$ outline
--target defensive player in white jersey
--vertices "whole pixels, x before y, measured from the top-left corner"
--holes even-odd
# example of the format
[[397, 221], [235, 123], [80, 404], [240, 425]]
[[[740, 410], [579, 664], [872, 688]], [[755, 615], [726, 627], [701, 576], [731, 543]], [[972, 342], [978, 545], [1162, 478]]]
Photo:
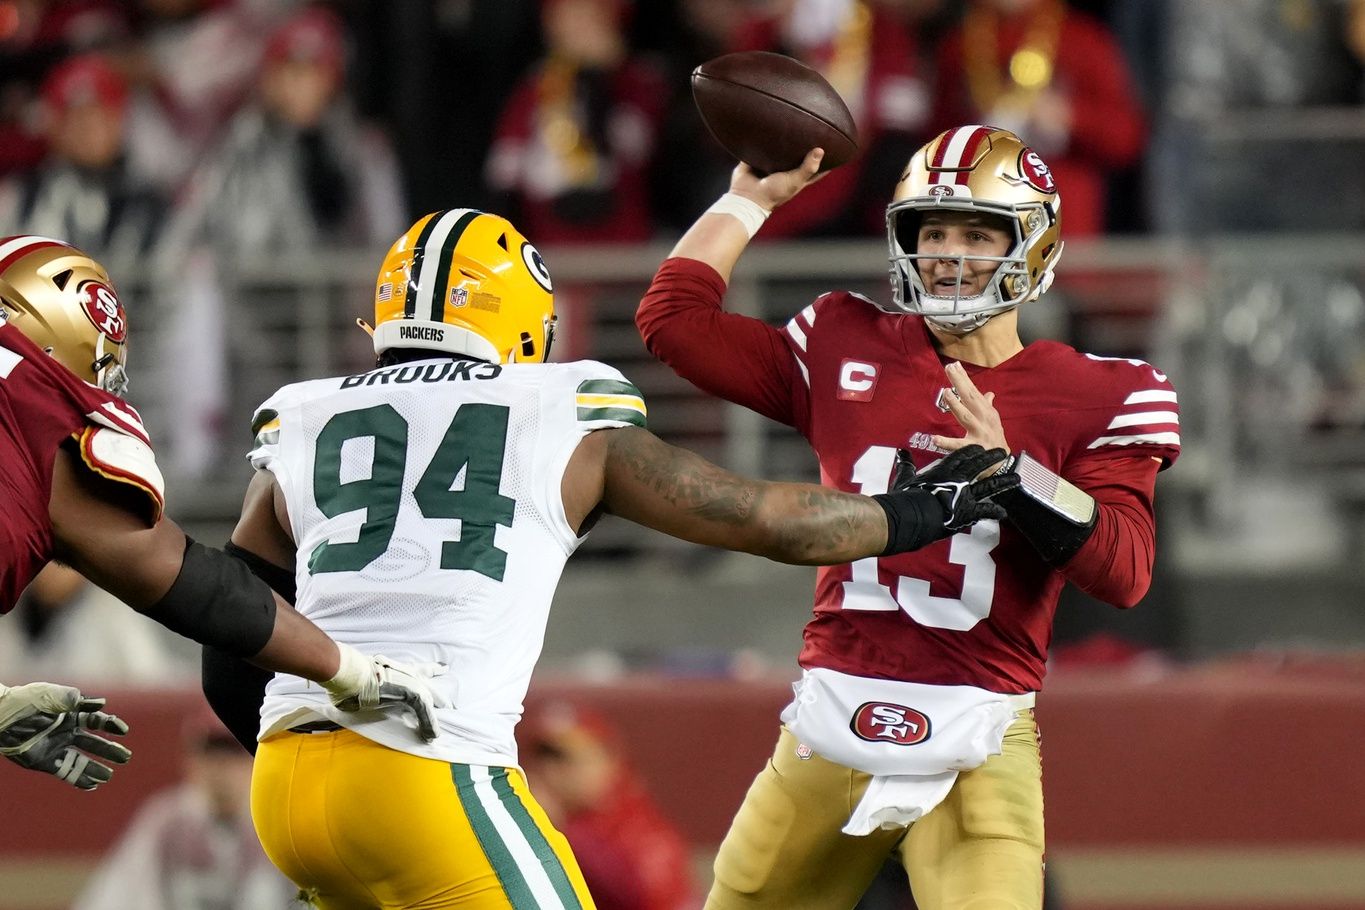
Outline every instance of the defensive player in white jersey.
[[256, 415], [255, 474], [233, 542], [235, 551], [282, 590], [294, 588], [297, 610], [343, 642], [417, 663], [439, 662], [450, 669], [437, 679], [439, 736], [419, 744], [400, 719], [345, 715], [302, 679], [280, 675], [269, 682], [263, 701], [253, 788], [253, 816], [267, 855], [323, 908], [585, 908], [593, 905], [569, 848], [528, 791], [518, 767], [514, 735], [562, 566], [604, 510], [693, 541], [805, 564], [837, 562], [916, 548], [1002, 510], [988, 499], [1018, 482], [1009, 472], [975, 481], [1005, 455], [973, 446], [875, 499], [802, 484], [773, 484], [737, 477], [648, 433], [644, 399], [619, 371], [598, 362], [545, 364], [555, 325], [550, 277], [538, 252], [506, 219], [472, 210], [452, 210], [424, 216], [391, 247], [378, 275], [373, 339], [380, 366], [370, 372], [285, 386]]

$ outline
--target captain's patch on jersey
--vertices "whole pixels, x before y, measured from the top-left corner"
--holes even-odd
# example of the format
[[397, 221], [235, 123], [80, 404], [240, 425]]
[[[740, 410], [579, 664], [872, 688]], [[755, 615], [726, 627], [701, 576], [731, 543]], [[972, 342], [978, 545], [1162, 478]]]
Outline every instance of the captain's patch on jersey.
[[641, 394], [633, 384], [625, 381], [598, 379], [582, 381], [576, 391], [577, 421], [584, 422], [608, 420], [628, 423], [644, 428], [646, 424], [647, 409]]

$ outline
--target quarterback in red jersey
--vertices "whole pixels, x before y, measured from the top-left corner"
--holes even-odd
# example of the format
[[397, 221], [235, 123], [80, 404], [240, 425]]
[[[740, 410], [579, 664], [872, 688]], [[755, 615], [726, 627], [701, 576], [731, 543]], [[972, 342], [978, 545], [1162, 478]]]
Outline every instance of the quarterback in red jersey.
[[[126, 385], [127, 322], [124, 308], [105, 269], [84, 253], [60, 241], [32, 236], [0, 238], [0, 503], [0, 613], [8, 613], [27, 584], [49, 560], [60, 559], [143, 613], [179, 633], [229, 651], [264, 667], [321, 682], [341, 708], [351, 710], [399, 704], [414, 712], [426, 738], [434, 737], [431, 693], [422, 675], [436, 668], [405, 669], [337, 643], [279, 599], [242, 561], [195, 543], [163, 515], [162, 479], [140, 417], [119, 397]], [[73, 688], [40, 683], [0, 689], [0, 753], [26, 768], [44, 771], [85, 790], [107, 781], [112, 771], [91, 756], [126, 762], [129, 750], [94, 735], [91, 730], [121, 734], [127, 726]]]
[[814, 180], [822, 152], [814, 149], [800, 169], [761, 178], [740, 164], [727, 195], [693, 225], [658, 271], [636, 317], [649, 350], [701, 388], [799, 429], [816, 451], [824, 484], [874, 494], [903, 472], [894, 451], [906, 447], [922, 472], [945, 452], [975, 442], [1012, 451], [1021, 489], [998, 498], [1010, 514], [1005, 522], [984, 522], [916, 552], [820, 569], [800, 661], [803, 671], [772, 761], [755, 780], [719, 852], [708, 908], [851, 908], [890, 853], [900, 855], [920, 907], [1040, 908], [1042, 901], [1043, 824], [1040, 753], [1031, 705], [1042, 684], [1054, 610], [1066, 581], [1117, 607], [1133, 607], [1149, 587], [1154, 552], [1154, 478], [1179, 455], [1177, 396], [1164, 373], [1142, 361], [1096, 357], [1053, 341], [1021, 342], [1016, 309], [1047, 291], [1061, 250], [1058, 191], [1046, 163], [1015, 134], [989, 126], [964, 126], [941, 134], [913, 155], [896, 188], [887, 216], [893, 303], [882, 305], [845, 291], [823, 295], [780, 329], [721, 309], [729, 272], [767, 214]]

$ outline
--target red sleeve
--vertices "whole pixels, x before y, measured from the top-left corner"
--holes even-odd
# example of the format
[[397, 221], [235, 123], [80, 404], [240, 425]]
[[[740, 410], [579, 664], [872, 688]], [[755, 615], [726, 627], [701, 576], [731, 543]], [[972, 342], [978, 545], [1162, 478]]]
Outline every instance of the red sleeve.
[[807, 420], [806, 408], [797, 404], [797, 398], [807, 387], [798, 373], [792, 352], [780, 331], [758, 319], [722, 311], [726, 285], [716, 270], [700, 261], [677, 257], [663, 261], [637, 311], [636, 323], [648, 350], [682, 377], [708, 393], [746, 407], [779, 422], [803, 429]]
[[1067, 579], [1089, 595], [1121, 608], [1133, 607], [1144, 596], [1150, 586], [1155, 550], [1154, 488], [1160, 462], [1148, 456], [1090, 460], [1081, 465], [1080, 473], [1066, 478], [1088, 492], [1098, 503], [1098, 519], [1094, 532], [1078, 552], [1061, 569]]

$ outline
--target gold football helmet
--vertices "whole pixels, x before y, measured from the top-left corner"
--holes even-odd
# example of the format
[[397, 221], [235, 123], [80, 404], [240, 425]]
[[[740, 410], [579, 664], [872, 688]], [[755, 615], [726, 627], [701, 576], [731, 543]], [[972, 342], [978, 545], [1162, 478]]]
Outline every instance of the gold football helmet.
[[540, 254], [505, 218], [471, 209], [452, 209], [424, 216], [392, 245], [380, 269], [375, 290], [374, 348], [378, 355], [395, 348], [418, 348], [466, 355], [496, 363], [545, 361], [553, 342], [555, 319], [551, 278]]
[[0, 237], [0, 316], [83, 380], [113, 394], [122, 395], [126, 389], [127, 325], [125, 310], [104, 267], [83, 252], [63, 242], [39, 236]]
[[[921, 314], [943, 330], [963, 334], [978, 328], [992, 316], [1039, 297], [1051, 284], [1063, 244], [1060, 240], [1060, 200], [1051, 169], [1018, 136], [1008, 130], [974, 124], [945, 131], [915, 153], [897, 185], [886, 215], [895, 311]], [[1014, 242], [1002, 257], [972, 257], [1000, 262], [986, 289], [975, 297], [930, 295], [921, 278], [916, 262], [932, 257], [916, 255], [920, 223], [924, 213], [932, 208], [975, 212], [1003, 217], [1013, 231]]]

